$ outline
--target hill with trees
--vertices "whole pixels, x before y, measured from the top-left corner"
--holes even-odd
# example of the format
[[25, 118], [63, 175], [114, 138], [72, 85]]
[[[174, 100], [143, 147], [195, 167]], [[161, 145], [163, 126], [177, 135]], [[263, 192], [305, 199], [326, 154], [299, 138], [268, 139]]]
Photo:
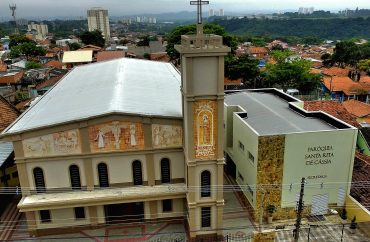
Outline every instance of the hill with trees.
[[362, 38], [370, 38], [370, 17], [366, 18], [328, 18], [306, 19], [266, 19], [248, 18], [234, 18], [229, 20], [225, 19], [215, 19], [213, 23], [223, 26], [227, 33], [239, 35], [252, 35], [277, 37], [286, 36], [296, 36], [301, 38], [308, 37], [315, 37], [323, 39], [350, 39], [355, 37]]

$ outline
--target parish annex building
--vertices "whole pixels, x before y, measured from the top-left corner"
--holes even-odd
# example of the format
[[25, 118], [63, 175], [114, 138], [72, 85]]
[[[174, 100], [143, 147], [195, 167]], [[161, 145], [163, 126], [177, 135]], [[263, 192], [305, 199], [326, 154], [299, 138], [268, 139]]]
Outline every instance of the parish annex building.
[[[222, 45], [222, 37], [213, 35], [203, 35], [202, 26], [198, 25], [197, 36], [182, 36], [182, 44], [176, 47], [181, 54], [182, 70], [181, 74], [171, 64], [126, 58], [76, 67], [34, 105], [2, 133], [2, 138], [13, 143], [22, 191], [22, 199], [18, 206], [26, 215], [29, 233], [36, 235], [43, 234], [82, 225], [91, 226], [113, 222], [155, 220], [165, 218], [181, 218], [187, 221], [189, 236], [193, 238], [208, 235], [222, 235], [224, 198], [222, 190], [226, 151], [228, 159], [228, 169], [233, 171], [238, 183], [242, 186], [273, 182], [279, 186], [299, 182], [302, 176], [326, 175], [326, 179], [346, 183], [350, 181], [357, 130], [350, 126], [326, 114], [305, 112], [291, 102], [298, 101], [274, 89], [241, 92], [228, 95], [224, 95], [224, 57], [231, 49]], [[312, 153], [307, 149], [319, 146], [330, 146], [334, 154], [329, 165], [306, 165], [306, 159], [300, 156]], [[275, 192], [265, 198], [279, 206], [289, 209], [296, 205], [288, 202], [294, 199], [299, 187], [293, 186], [290, 192]], [[320, 188], [308, 195], [306, 204], [310, 204], [312, 196], [329, 193], [328, 204], [337, 200], [337, 193]], [[253, 189], [246, 189], [244, 194], [257, 212], [261, 203]], [[293, 113], [302, 116], [297, 121], [307, 120], [298, 127], [291, 123], [287, 126], [282, 120]], [[277, 118], [270, 105], [281, 105], [285, 112]], [[262, 105], [264, 113], [258, 113], [258, 105]], [[348, 187], [343, 186], [343, 192], [348, 194]], [[280, 122], [265, 123], [260, 120], [267, 120]], [[270, 181], [266, 176], [273, 176]]]

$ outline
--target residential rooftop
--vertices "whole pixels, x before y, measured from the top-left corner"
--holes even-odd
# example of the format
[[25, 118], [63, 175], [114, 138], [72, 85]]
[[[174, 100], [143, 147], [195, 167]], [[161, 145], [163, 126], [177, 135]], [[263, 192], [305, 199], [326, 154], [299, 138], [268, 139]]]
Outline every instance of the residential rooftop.
[[228, 106], [239, 106], [247, 112], [238, 114], [244, 119], [246, 123], [260, 135], [275, 135], [293, 133], [307, 132], [326, 131], [353, 127], [323, 112], [308, 112], [291, 103], [300, 102], [300, 101], [275, 89], [262, 89], [258, 90], [247, 90], [226, 95], [225, 102]]
[[124, 58], [114, 60], [80, 66], [75, 68], [65, 76], [34, 105], [21, 115], [19, 119], [4, 131], [5, 134], [10, 134], [23, 132], [29, 130], [41, 128], [111, 114], [122, 114], [161, 117], [182, 118], [182, 101], [180, 88], [181, 84], [181, 78], [179, 73], [173, 65], [167, 63]]

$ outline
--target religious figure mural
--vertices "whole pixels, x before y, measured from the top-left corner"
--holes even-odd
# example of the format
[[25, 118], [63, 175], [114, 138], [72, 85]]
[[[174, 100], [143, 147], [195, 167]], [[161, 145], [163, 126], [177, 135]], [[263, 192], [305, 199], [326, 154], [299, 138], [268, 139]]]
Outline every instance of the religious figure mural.
[[138, 123], [125, 122], [117, 121], [113, 121], [113, 122], [101, 124], [89, 127], [89, 131], [90, 147], [92, 152], [97, 152], [122, 151], [137, 150], [144, 149], [144, 134], [142, 124]]
[[215, 158], [216, 154], [216, 140], [217, 118], [217, 105], [216, 101], [206, 100], [202, 100], [194, 103], [194, 131], [195, 157], [199, 159], [211, 159]]
[[22, 142], [25, 156], [28, 157], [44, 156], [55, 155], [74, 154], [81, 153], [80, 141], [79, 134], [79, 130], [71, 130], [69, 131], [65, 131], [33, 138], [26, 139]]
[[181, 126], [171, 125], [165, 125], [153, 124], [152, 127], [152, 132], [153, 136], [152, 137], [153, 147], [156, 148], [163, 148], [178, 147], [182, 147], [182, 128]]

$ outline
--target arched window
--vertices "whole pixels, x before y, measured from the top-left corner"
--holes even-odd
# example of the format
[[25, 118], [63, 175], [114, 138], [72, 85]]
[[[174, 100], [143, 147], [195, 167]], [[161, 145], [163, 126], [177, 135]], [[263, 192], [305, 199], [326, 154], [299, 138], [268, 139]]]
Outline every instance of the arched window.
[[201, 197], [210, 197], [211, 195], [210, 184], [211, 186], [211, 174], [210, 172], [206, 170], [201, 173]]
[[169, 183], [171, 182], [170, 167], [170, 160], [166, 158], [163, 158], [161, 161], [161, 182], [164, 183]]
[[136, 160], [132, 163], [133, 180], [135, 186], [136, 185], [141, 185], [143, 184], [142, 177], [142, 166], [140, 161]]
[[73, 190], [79, 190], [81, 189], [81, 185], [79, 169], [77, 165], [71, 165], [69, 168], [71, 184]]
[[107, 165], [104, 163], [99, 163], [98, 165], [98, 169], [99, 185], [101, 187], [109, 187], [109, 183], [108, 174]]
[[45, 191], [45, 184], [43, 170], [41, 168], [37, 167], [33, 169], [34, 181], [35, 181], [36, 191], [38, 193], [44, 193]]

